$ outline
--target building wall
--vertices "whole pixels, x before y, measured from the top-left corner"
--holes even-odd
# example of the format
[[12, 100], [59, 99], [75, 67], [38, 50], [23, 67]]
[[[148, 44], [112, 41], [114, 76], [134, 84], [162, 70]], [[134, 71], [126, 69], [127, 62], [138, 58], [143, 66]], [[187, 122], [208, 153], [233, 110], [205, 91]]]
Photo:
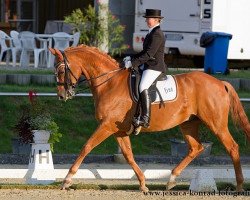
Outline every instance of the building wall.
[[95, 1], [91, 0], [38, 0], [38, 31], [39, 33], [43, 33], [45, 28], [46, 22], [48, 20], [64, 20], [64, 16], [68, 15], [74, 10], [78, 8], [85, 9], [89, 4], [93, 6]]
[[[29, 17], [25, 16], [25, 18], [35, 19], [35, 25], [34, 32], [40, 33], [44, 33], [45, 28], [47, 20], [64, 20], [64, 16], [69, 15], [74, 9], [78, 8], [85, 9], [89, 4], [93, 6], [95, 0], [33, 0], [36, 4], [37, 10], [35, 11], [31, 9], [27, 10], [26, 12]], [[132, 47], [132, 43], [134, 28], [135, 0], [109, 0], [109, 8], [114, 15], [119, 18], [122, 25], [125, 25], [125, 30], [124, 34], [125, 40], [125, 44], [128, 44], [130, 47], [127, 53], [133, 53]], [[0, 0], [1, 4], [1, 7], [3, 7], [4, 0]], [[2, 18], [4, 17], [2, 12], [1, 14]], [[34, 15], [36, 16], [32, 16], [32, 12]], [[21, 1], [17, 0], [15, 1]]]

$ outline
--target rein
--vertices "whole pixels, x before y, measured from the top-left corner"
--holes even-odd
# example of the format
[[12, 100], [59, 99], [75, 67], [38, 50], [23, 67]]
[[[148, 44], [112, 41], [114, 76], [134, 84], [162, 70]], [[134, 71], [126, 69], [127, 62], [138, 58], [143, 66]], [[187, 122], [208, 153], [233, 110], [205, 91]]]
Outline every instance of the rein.
[[85, 79], [79, 82], [88, 82], [92, 80], [96, 80], [104, 76], [106, 76], [110, 74], [115, 73], [115, 74], [103, 82], [97, 85], [92, 86], [95, 87], [97, 87], [107, 82], [111, 79], [112, 79], [114, 75], [115, 75], [123, 69], [121, 68], [117, 68], [119, 69], [115, 69], [108, 72], [102, 74], [98, 76], [89, 78], [90, 79]]
[[[96, 87], [94, 88], [98, 87], [103, 84], [107, 82], [111, 79], [119, 72], [123, 69], [121, 68], [113, 70], [112, 70], [106, 73], [100, 75], [96, 77], [92, 77], [88, 79], [84, 78], [83, 80], [78, 81], [78, 86], [81, 82], [82, 83], [88, 82], [92, 80], [96, 80], [104, 76], [106, 76], [115, 72], [116, 72], [115, 74], [106, 80], [101, 83], [97, 85], [93, 85], [93, 87]], [[77, 94], [82, 91], [84, 91], [90, 88], [88, 87], [86, 87], [82, 89], [78, 89], [76, 93]]]

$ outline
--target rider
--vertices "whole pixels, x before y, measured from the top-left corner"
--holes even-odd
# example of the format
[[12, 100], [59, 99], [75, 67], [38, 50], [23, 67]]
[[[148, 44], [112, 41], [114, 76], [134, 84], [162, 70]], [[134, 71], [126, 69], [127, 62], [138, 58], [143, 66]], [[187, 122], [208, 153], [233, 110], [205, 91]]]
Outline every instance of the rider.
[[160, 26], [161, 21], [163, 18], [161, 15], [161, 10], [153, 9], [146, 9], [146, 13], [144, 17], [146, 22], [149, 29], [148, 33], [145, 38], [143, 42], [143, 50], [137, 54], [132, 57], [128, 56], [123, 59], [125, 68], [133, 67], [134, 68], [138, 67], [143, 68], [143, 72], [141, 80], [139, 87], [140, 97], [142, 112], [138, 119], [135, 119], [133, 122], [136, 127], [141, 126], [146, 128], [149, 126], [151, 109], [151, 101], [149, 95], [148, 89], [161, 73], [166, 73], [166, 67], [164, 61], [164, 54], [165, 38]]

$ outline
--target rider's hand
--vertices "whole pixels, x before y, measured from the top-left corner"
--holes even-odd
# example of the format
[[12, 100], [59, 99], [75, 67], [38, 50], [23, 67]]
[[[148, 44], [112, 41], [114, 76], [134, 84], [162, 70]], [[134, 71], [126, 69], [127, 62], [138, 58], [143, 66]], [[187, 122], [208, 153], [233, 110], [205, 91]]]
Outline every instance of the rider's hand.
[[132, 67], [132, 64], [130, 60], [126, 61], [124, 61], [124, 68], [128, 69]]
[[126, 56], [123, 60], [123, 62], [130, 61], [131, 61], [131, 57], [130, 56]]

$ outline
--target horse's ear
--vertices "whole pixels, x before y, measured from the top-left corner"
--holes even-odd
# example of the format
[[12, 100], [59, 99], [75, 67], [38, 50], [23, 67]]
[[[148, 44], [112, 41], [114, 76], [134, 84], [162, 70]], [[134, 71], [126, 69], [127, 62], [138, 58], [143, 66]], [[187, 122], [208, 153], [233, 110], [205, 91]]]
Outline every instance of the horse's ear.
[[53, 49], [55, 50], [55, 55], [58, 57], [59, 61], [63, 61], [63, 56], [61, 52], [57, 49]]
[[49, 50], [54, 56], [56, 53], [55, 49], [49, 47]]
[[49, 51], [59, 59], [59, 61], [62, 61], [63, 60], [63, 56], [61, 52], [57, 49], [49, 48]]

